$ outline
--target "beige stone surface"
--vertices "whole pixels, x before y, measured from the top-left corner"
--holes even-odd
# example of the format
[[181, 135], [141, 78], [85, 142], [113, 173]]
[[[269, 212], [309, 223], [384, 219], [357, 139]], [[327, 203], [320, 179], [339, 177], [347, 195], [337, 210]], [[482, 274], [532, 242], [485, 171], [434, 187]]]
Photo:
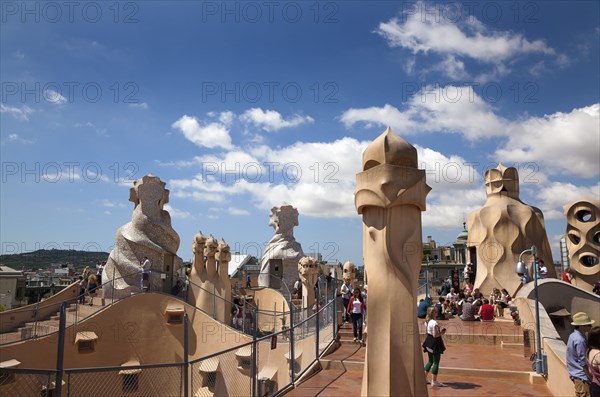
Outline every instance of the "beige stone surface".
[[430, 190], [425, 181], [425, 171], [416, 169], [418, 162], [416, 149], [394, 133], [389, 128], [368, 146], [363, 154], [363, 171], [357, 175], [357, 187], [355, 195], [355, 205], [363, 220], [363, 253], [365, 269], [369, 276], [369, 296], [368, 303], [369, 341], [367, 345], [362, 390], [362, 396], [427, 396], [423, 367], [423, 362], [416, 318], [416, 304], [403, 305], [399, 311], [399, 302], [416, 302], [417, 286], [422, 254], [422, 244], [421, 211], [425, 211], [425, 198]]
[[258, 285], [261, 287], [270, 287], [272, 283], [270, 275], [271, 270], [269, 261], [273, 259], [281, 259], [283, 264], [282, 275], [287, 286], [291, 290], [293, 284], [297, 279], [297, 268], [298, 262], [304, 255], [301, 245], [295, 239], [293, 232], [293, 228], [298, 225], [298, 210], [289, 204], [285, 203], [271, 209], [269, 221], [269, 225], [275, 229], [275, 234], [268, 243], [260, 260], [261, 269], [258, 279]]
[[572, 284], [591, 292], [594, 283], [600, 281], [600, 200], [588, 199], [582, 199], [564, 206], [564, 213], [567, 219], [566, 237], [567, 247], [569, 253], [570, 267], [575, 277], [572, 281]]
[[[102, 290], [104, 298], [120, 298], [141, 290], [141, 263], [147, 255], [151, 263], [151, 271], [155, 273], [150, 276], [150, 290], [169, 293], [174, 282], [173, 278], [177, 271], [182, 265], [182, 260], [176, 255], [180, 242], [179, 236], [172, 227], [170, 215], [163, 207], [169, 200], [169, 190], [165, 189], [165, 183], [158, 177], [149, 174], [136, 181], [130, 191], [129, 201], [135, 203], [131, 221], [118, 229], [115, 236], [115, 247], [111, 252], [103, 271], [102, 279], [104, 283]], [[167, 277], [162, 278], [161, 273]], [[112, 281], [114, 276], [114, 286]]]
[[[539, 209], [523, 203], [519, 198], [519, 182], [518, 171], [513, 167], [506, 167], [501, 164], [496, 168], [485, 171], [485, 183], [487, 198], [486, 202], [482, 208], [471, 213], [468, 217], [468, 239], [467, 246], [476, 248], [476, 276], [474, 287], [479, 289], [485, 294], [490, 293], [493, 288], [506, 288], [510, 294], [514, 294], [520, 286], [520, 279], [515, 273], [515, 266], [519, 259], [520, 253], [535, 244], [538, 258], [543, 259], [548, 269], [547, 278], [556, 277], [552, 256], [545, 229], [543, 214]], [[529, 266], [531, 279], [531, 257], [524, 256], [523, 258]]]
[[218, 244], [216, 239], [211, 235], [207, 238], [200, 232], [194, 236], [192, 247], [194, 258], [190, 278], [191, 283], [188, 295], [188, 302], [210, 314], [214, 313], [216, 319], [229, 324], [232, 295], [231, 294], [231, 284], [228, 273], [228, 264], [231, 259], [230, 248], [222, 238]]
[[353, 288], [356, 280], [356, 267], [354, 263], [350, 261], [348, 261], [343, 264], [343, 274], [342, 276], [345, 283], [349, 283]]
[[298, 263], [298, 272], [303, 290], [302, 295], [303, 307], [312, 307], [316, 301], [315, 289], [314, 287], [320, 272], [320, 267], [317, 261], [311, 257], [302, 257]]

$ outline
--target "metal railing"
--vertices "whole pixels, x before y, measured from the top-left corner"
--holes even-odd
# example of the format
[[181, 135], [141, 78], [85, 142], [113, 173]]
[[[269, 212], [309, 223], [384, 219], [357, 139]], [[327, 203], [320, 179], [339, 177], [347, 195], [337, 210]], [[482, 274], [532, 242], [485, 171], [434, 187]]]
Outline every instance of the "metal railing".
[[[335, 339], [337, 329], [336, 308], [339, 304], [333, 293], [324, 305], [298, 323], [294, 323], [295, 314], [293, 310], [284, 314], [290, 327], [259, 337], [256, 322], [252, 324], [252, 340], [228, 349], [189, 361], [189, 351], [188, 314], [184, 315], [184, 356], [181, 362], [171, 363], [88, 368], [62, 368], [62, 360], [57, 360], [57, 368], [49, 370], [10, 368], [0, 368], [0, 395], [21, 396], [41, 395], [46, 397], [75, 396], [203, 396], [222, 395], [239, 396], [277, 396], [294, 384], [320, 357]], [[62, 357], [64, 346], [66, 303], [61, 306], [61, 321], [57, 346], [57, 357]], [[281, 362], [288, 362], [285, 371], [281, 371]]]

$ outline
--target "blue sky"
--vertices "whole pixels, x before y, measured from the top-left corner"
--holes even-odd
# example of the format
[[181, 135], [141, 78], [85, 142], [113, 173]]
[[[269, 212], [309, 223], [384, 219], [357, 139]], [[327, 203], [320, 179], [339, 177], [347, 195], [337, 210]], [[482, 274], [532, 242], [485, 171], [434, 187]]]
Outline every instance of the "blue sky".
[[382, 1], [266, 2], [17, 2], [1, 2], [1, 135], [2, 179], [0, 196], [2, 253], [17, 253], [43, 248], [67, 248], [110, 251], [116, 229], [130, 220], [133, 204], [127, 201], [132, 181], [150, 172], [161, 177], [171, 191], [168, 209], [182, 242], [178, 253], [184, 260], [191, 259], [191, 239], [198, 230], [226, 240], [235, 251], [259, 256], [274, 232], [267, 224], [270, 207], [287, 201], [301, 213], [295, 235], [305, 252], [320, 251], [325, 259], [362, 263], [361, 220], [354, 207], [353, 194], [363, 148], [389, 126], [416, 147], [431, 189], [423, 219], [423, 236], [432, 235], [441, 245], [453, 242], [468, 214], [485, 204], [483, 172], [499, 162], [519, 168], [522, 200], [544, 211], [548, 236], [558, 261], [558, 239], [567, 228], [561, 207], [582, 197], [600, 197], [600, 122], [599, 3], [594, 1], [424, 3]]

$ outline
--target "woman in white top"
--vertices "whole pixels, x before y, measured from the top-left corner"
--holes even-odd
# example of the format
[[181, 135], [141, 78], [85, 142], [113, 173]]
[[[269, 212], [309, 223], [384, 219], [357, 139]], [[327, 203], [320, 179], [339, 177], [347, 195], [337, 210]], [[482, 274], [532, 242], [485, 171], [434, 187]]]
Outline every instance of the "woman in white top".
[[353, 295], [350, 300], [346, 311], [350, 313], [353, 326], [354, 342], [358, 342], [362, 344], [363, 318], [363, 316], [366, 307], [364, 301], [360, 288], [355, 288]]
[[440, 329], [439, 325], [436, 320], [437, 316], [437, 312], [434, 307], [430, 307], [427, 312], [426, 320], [426, 338], [422, 345], [423, 349], [428, 355], [428, 361], [424, 368], [425, 372], [425, 376], [428, 384], [427, 376], [431, 369], [432, 375], [432, 380], [431, 385], [434, 387], [441, 387], [445, 385], [437, 381], [438, 372], [441, 355], [445, 350], [445, 346], [443, 341], [442, 336], [446, 331], [446, 329]]

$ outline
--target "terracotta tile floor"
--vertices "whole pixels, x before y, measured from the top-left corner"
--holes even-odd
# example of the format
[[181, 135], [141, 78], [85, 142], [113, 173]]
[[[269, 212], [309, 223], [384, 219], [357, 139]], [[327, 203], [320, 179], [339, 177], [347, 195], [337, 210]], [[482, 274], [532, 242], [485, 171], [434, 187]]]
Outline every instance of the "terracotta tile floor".
[[[448, 343], [446, 351], [442, 357], [439, 378], [446, 386], [439, 388], [428, 387], [429, 396], [549, 396], [553, 396], [545, 385], [532, 385], [527, 380], [490, 378], [473, 376], [443, 375], [444, 367], [461, 368], [477, 368], [527, 372], [531, 370], [531, 363], [524, 353], [523, 348], [502, 348], [498, 340], [496, 345], [488, 344], [465, 344], [457, 339], [457, 343]], [[286, 396], [318, 396], [323, 397], [332, 396], [349, 397], [360, 396], [363, 371], [357, 369], [357, 363], [364, 363], [365, 348], [353, 343], [346, 343], [323, 359], [345, 363], [352, 363], [351, 370], [336, 366], [318, 373], [286, 394]], [[451, 319], [443, 323], [448, 330], [449, 335], [488, 335], [492, 341], [494, 335], [509, 338], [514, 335], [521, 335], [521, 329], [510, 321], [497, 321], [493, 323], [485, 323], [475, 322], [466, 324], [459, 319]], [[348, 332], [348, 324], [341, 329], [342, 339], [352, 340], [352, 334]]]

